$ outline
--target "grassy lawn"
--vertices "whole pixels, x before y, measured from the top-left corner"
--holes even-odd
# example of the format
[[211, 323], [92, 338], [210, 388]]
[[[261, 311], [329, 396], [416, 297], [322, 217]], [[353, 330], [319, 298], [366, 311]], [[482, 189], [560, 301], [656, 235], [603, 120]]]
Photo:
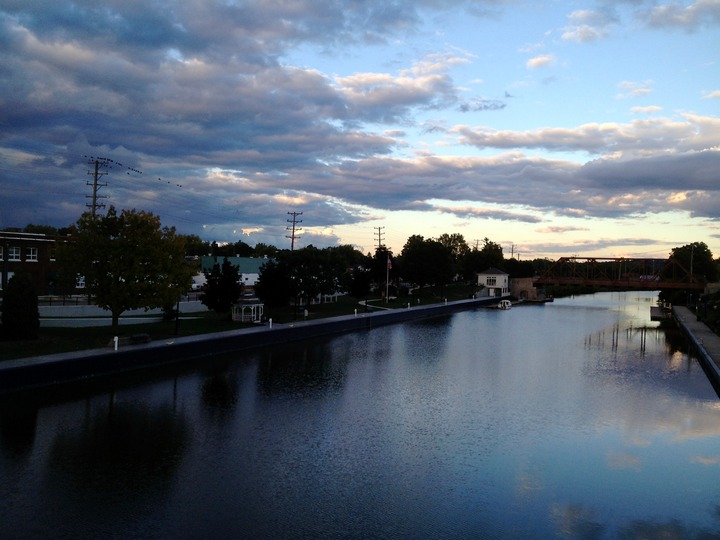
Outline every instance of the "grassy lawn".
[[[38, 339], [21, 341], [4, 339], [0, 342], [0, 360], [83, 350], [109, 346], [113, 336], [110, 325], [97, 327], [63, 328], [40, 327]], [[129, 336], [142, 333], [147, 334], [154, 340], [166, 339], [181, 336], [187, 336], [242, 328], [241, 324], [232, 322], [228, 316], [220, 316], [214, 313], [197, 314], [197, 318], [179, 321], [177, 335], [175, 321], [165, 321], [153, 323], [126, 325], [120, 325], [119, 336]]]
[[[107, 347], [111, 344], [113, 334], [109, 325], [99, 327], [67, 328], [40, 328], [38, 339], [21, 341], [8, 339], [0, 339], [0, 361], [11, 359]], [[168, 321], [131, 325], [122, 325], [119, 330], [120, 336], [131, 336], [137, 334], [148, 334], [152, 340], [162, 340], [237, 329], [253, 325], [231, 322], [229, 315], [219, 315], [213, 312], [187, 315], [193, 319], [181, 319], [176, 327], [175, 321]], [[395, 309], [407, 307], [409, 302], [413, 305], [425, 305], [469, 298], [473, 291], [468, 285], [446, 286], [442, 291], [431, 288], [416, 291], [412, 297], [393, 299], [388, 303], [383, 303], [377, 295], [368, 297], [368, 304], [371, 309]], [[359, 314], [365, 309], [356, 299], [349, 297], [339, 297], [337, 302], [313, 305], [308, 307], [307, 321], [343, 315], [352, 315], [357, 308]], [[284, 323], [305, 319], [304, 310], [296, 314], [292, 306], [280, 308], [265, 309], [265, 316], [278, 323]]]

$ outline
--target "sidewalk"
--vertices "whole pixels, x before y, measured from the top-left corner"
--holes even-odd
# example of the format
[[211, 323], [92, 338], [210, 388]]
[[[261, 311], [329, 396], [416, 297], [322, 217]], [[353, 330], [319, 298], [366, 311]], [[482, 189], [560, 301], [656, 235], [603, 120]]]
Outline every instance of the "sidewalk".
[[681, 306], [673, 306], [673, 313], [675, 318], [679, 325], [685, 332], [697, 350], [701, 362], [705, 368], [712, 383], [716, 388], [720, 388], [720, 336], [711, 331], [705, 323], [698, 321], [696, 315], [690, 311], [687, 307]]

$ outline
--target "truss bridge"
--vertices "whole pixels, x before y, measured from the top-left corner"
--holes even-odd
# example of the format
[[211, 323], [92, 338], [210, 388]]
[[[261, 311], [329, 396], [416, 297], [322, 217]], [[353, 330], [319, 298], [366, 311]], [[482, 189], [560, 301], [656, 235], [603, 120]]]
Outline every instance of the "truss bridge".
[[581, 257], [562, 257], [550, 266], [544, 274], [532, 282], [537, 287], [560, 285], [578, 285], [636, 290], [689, 289], [703, 290], [705, 286], [705, 280], [695, 276], [675, 258], [662, 259]]

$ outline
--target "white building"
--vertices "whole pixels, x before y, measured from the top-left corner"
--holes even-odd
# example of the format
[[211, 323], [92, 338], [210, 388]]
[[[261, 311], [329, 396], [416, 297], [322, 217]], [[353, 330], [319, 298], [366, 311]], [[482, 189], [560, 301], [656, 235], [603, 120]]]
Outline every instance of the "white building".
[[491, 267], [486, 270], [477, 274], [477, 284], [483, 288], [479, 296], [496, 297], [506, 296], [509, 295], [509, 274], [499, 269]]

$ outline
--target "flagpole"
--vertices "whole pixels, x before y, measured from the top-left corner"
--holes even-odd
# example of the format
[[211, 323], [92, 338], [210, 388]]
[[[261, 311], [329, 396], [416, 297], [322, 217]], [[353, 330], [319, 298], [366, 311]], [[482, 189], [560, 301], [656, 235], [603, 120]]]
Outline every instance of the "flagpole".
[[386, 303], [389, 303], [389, 273], [390, 265], [389, 252], [387, 255], [386, 276]]

